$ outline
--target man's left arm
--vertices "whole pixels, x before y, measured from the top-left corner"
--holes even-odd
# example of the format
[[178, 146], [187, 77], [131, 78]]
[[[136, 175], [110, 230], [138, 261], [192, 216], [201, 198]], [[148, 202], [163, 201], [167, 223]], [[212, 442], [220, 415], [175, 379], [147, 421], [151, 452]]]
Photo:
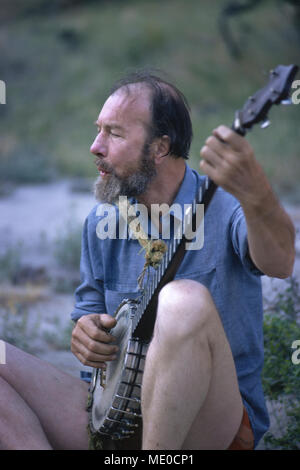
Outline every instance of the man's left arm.
[[243, 209], [247, 225], [249, 251], [254, 264], [265, 274], [272, 277], [285, 278], [292, 274], [295, 256], [295, 231], [292, 221], [277, 199], [260, 165], [256, 159], [252, 148], [247, 140], [225, 126], [219, 126], [206, 141], [204, 146], [201, 150], [200, 154], [203, 159], [200, 163], [200, 168], [218, 185], [238, 199]]

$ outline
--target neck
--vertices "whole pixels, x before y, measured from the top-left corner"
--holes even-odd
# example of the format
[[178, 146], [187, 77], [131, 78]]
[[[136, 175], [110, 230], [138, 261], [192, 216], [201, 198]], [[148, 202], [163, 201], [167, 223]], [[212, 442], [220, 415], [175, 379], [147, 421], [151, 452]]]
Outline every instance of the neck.
[[139, 202], [147, 206], [148, 209], [151, 209], [151, 204], [161, 204], [165, 203], [171, 206], [177, 194], [184, 177], [185, 171], [185, 161], [181, 158], [174, 158], [169, 156], [164, 158], [163, 162], [157, 166], [157, 174], [149, 186], [146, 192], [138, 197]]

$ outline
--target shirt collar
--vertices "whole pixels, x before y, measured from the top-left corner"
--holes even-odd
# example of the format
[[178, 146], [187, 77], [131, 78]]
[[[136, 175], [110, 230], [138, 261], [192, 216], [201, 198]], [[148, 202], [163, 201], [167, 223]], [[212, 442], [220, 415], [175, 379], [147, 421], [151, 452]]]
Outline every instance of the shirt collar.
[[184, 213], [184, 204], [192, 204], [194, 200], [196, 191], [196, 180], [192, 169], [185, 163], [185, 172], [184, 177], [178, 192], [172, 204], [179, 204], [181, 207], [181, 218], [176, 214], [173, 215], [182, 221]]

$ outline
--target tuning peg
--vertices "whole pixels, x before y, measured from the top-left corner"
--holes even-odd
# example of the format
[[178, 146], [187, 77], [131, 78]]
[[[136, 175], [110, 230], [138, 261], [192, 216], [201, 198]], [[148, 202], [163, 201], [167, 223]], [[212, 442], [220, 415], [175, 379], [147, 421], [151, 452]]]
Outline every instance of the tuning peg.
[[268, 119], [266, 119], [262, 122], [261, 127], [263, 129], [268, 128], [271, 123]]
[[292, 104], [292, 100], [289, 98], [285, 99], [281, 100], [280, 104], [281, 103], [283, 105], [290, 105]]

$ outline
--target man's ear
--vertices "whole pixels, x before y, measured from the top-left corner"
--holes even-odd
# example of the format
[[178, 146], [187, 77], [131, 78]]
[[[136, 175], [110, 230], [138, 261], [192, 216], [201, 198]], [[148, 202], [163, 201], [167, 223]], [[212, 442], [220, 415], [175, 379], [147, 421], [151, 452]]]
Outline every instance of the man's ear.
[[152, 150], [153, 150], [154, 158], [156, 164], [161, 164], [163, 160], [163, 157], [166, 157], [170, 152], [170, 137], [166, 135], [161, 136], [163, 137], [159, 137], [155, 139], [154, 140]]

